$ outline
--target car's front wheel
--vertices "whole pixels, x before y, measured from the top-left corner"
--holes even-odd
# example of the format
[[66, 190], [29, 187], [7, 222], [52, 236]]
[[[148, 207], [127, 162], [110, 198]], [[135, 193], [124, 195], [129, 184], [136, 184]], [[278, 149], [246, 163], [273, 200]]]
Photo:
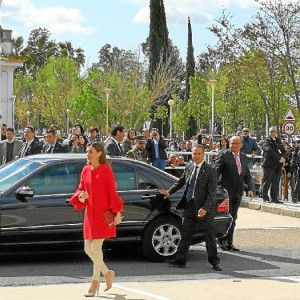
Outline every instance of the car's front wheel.
[[158, 218], [153, 221], [146, 227], [143, 237], [142, 244], [143, 255], [152, 261], [162, 261], [168, 258], [172, 258], [176, 254], [181, 238], [182, 225], [180, 220], [173, 217], [164, 216]]

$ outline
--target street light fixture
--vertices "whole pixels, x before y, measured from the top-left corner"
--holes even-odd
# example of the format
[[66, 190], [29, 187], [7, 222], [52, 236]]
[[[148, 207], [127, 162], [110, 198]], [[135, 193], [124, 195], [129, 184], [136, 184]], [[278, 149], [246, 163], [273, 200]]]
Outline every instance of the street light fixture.
[[16, 95], [13, 95], [12, 98], [12, 102], [13, 100], [12, 105], [12, 127], [15, 131], [15, 107]]
[[168, 100], [168, 104], [170, 107], [170, 129], [169, 138], [171, 138], [172, 134], [172, 108], [174, 104], [174, 100], [173, 99], [169, 99], [171, 100]]
[[105, 88], [104, 91], [106, 95], [106, 133], [108, 136], [109, 132], [109, 128], [108, 113], [108, 103], [110, 94], [112, 89], [108, 88]]
[[210, 86], [211, 84], [212, 92], [212, 100], [211, 117], [211, 134], [213, 134], [214, 130], [214, 92], [216, 84], [217, 84], [217, 80], [209, 80]]
[[26, 112], [27, 116], [27, 125], [31, 124], [30, 123], [30, 118], [31, 112], [29, 111]]
[[70, 111], [67, 107], [66, 112], [66, 118], [67, 116], [66, 121], [66, 133], [68, 139], [69, 133], [69, 111]]

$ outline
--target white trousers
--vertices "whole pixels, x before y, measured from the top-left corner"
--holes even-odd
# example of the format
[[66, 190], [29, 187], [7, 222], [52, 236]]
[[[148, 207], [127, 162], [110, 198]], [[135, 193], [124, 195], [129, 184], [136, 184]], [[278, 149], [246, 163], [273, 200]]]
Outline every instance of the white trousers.
[[103, 275], [107, 273], [108, 269], [103, 260], [103, 256], [102, 247], [104, 240], [105, 239], [95, 239], [93, 240], [85, 240], [84, 243], [84, 249], [85, 253], [89, 256], [93, 263], [93, 273], [92, 280], [96, 280], [99, 281], [100, 276], [101, 272]]

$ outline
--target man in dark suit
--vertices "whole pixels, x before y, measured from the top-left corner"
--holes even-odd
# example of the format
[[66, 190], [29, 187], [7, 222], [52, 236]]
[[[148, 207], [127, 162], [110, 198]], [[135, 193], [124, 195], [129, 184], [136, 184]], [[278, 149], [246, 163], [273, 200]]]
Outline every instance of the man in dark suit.
[[208, 256], [208, 262], [212, 265], [214, 270], [218, 271], [222, 271], [220, 264], [220, 260], [218, 256], [214, 228], [214, 217], [216, 210], [216, 199], [217, 179], [216, 170], [204, 161], [204, 149], [202, 145], [195, 145], [192, 150], [192, 161], [187, 164], [184, 172], [178, 181], [168, 190], [160, 190], [160, 193], [167, 197], [174, 193], [185, 186], [185, 188], [183, 196], [177, 207], [179, 209], [184, 209], [184, 214], [182, 238], [177, 251], [175, 259], [168, 262], [171, 266], [183, 268], [185, 267], [189, 248], [191, 243], [191, 236], [196, 225], [202, 226], [205, 233], [206, 248]]
[[22, 157], [41, 153], [42, 147], [40, 143], [35, 140], [35, 131], [33, 127], [29, 125], [25, 127], [24, 132], [24, 137], [25, 141], [23, 144], [19, 154], [19, 157]]
[[230, 141], [230, 150], [223, 154], [223, 155], [216, 159], [215, 164], [219, 181], [223, 187], [228, 191], [230, 204], [229, 206], [230, 210], [233, 220], [232, 224], [226, 236], [219, 239], [219, 246], [224, 250], [240, 251], [233, 244], [233, 236], [237, 218], [238, 212], [244, 191], [244, 182], [247, 184], [249, 189], [248, 194], [249, 197], [253, 198], [253, 190], [254, 190], [252, 178], [249, 170], [247, 165], [248, 163], [247, 156], [240, 151], [243, 145], [240, 136], [233, 136]]
[[55, 130], [51, 129], [46, 131], [46, 142], [43, 147], [42, 152], [43, 153], [67, 153], [68, 151], [68, 147], [61, 144], [56, 140], [56, 134]]
[[263, 156], [261, 164], [263, 168], [263, 176], [261, 181], [262, 187], [262, 196], [264, 202], [270, 202], [268, 194], [270, 189], [271, 202], [276, 203], [281, 203], [278, 199], [280, 179], [282, 174], [282, 169], [285, 162], [285, 150], [280, 139], [277, 136], [277, 128], [272, 125], [269, 129], [269, 136], [265, 140], [262, 147], [263, 151]]
[[19, 140], [15, 139], [14, 133], [14, 129], [12, 128], [7, 128], [6, 135], [6, 139], [0, 142], [0, 164], [4, 164], [9, 162], [15, 159], [19, 154], [20, 150], [22, 146], [22, 142]]
[[125, 131], [123, 126], [121, 125], [116, 125], [111, 131], [111, 137], [109, 138], [105, 144], [105, 151], [107, 155], [112, 156], [121, 156], [126, 155], [123, 152], [122, 147], [120, 143], [123, 141], [125, 135]]

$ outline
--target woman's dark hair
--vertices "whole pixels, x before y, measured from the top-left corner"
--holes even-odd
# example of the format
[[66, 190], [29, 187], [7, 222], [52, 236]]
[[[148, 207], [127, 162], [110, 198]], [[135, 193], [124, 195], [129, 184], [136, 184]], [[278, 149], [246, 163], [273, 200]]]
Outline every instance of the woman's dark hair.
[[106, 154], [104, 149], [104, 145], [102, 143], [96, 142], [91, 142], [93, 143], [88, 143], [87, 147], [92, 147], [98, 152], [102, 152], [102, 153], [99, 158], [99, 162], [101, 165], [108, 164], [107, 157], [106, 159]]
[[85, 132], [81, 124], [76, 124], [72, 127], [79, 127], [80, 129], [81, 134], [84, 135], [85, 135]]
[[223, 137], [222, 137], [219, 143], [220, 150], [222, 148], [222, 144], [221, 143], [223, 140], [226, 141], [226, 148], [229, 149], [229, 140], [227, 138]]
[[135, 132], [135, 137], [137, 134], [137, 133], [135, 129], [134, 128], [130, 128], [127, 133], [127, 138], [130, 139], [130, 132], [133, 131]]

